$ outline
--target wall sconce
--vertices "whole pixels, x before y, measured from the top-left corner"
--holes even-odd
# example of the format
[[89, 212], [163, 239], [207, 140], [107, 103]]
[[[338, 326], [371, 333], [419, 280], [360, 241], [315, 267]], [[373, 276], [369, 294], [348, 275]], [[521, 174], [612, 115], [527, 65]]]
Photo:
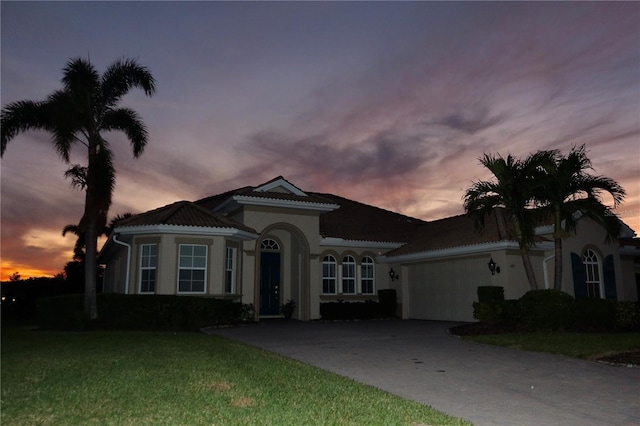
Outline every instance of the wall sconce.
[[399, 277], [399, 275], [395, 272], [393, 268], [392, 267], [389, 271], [389, 275], [392, 281], [394, 281], [398, 279]]
[[500, 271], [500, 268], [491, 257], [489, 262], [488, 263], [488, 267], [491, 272], [492, 275], [495, 275], [497, 272], [499, 275]]

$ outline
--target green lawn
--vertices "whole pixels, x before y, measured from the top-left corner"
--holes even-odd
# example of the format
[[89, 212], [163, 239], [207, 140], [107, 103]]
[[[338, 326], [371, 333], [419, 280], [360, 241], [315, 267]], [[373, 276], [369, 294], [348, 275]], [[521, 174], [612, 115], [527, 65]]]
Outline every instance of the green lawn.
[[513, 333], [489, 335], [467, 336], [463, 338], [479, 342], [510, 347], [526, 350], [558, 354], [585, 359], [591, 359], [604, 355], [635, 350], [640, 350], [640, 332], [614, 333], [589, 333], [567, 332], [532, 332], [530, 333]]
[[199, 425], [419, 425], [469, 424], [423, 405], [394, 396], [388, 393], [286, 358], [218, 337], [194, 333], [110, 332], [46, 332], [4, 327], [2, 335], [1, 421], [3, 425], [85, 425], [89, 424], [112, 425]]

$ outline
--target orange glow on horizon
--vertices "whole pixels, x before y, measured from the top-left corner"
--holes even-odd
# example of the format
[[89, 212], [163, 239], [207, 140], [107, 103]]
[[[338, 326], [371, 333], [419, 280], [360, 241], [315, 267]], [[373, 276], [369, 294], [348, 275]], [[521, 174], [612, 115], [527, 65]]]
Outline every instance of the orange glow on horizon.
[[25, 264], [19, 264], [3, 261], [0, 265], [0, 282], [8, 281], [12, 274], [17, 273], [20, 275], [21, 279], [25, 279], [43, 277], [52, 277], [64, 271], [61, 269], [56, 270], [38, 269]]

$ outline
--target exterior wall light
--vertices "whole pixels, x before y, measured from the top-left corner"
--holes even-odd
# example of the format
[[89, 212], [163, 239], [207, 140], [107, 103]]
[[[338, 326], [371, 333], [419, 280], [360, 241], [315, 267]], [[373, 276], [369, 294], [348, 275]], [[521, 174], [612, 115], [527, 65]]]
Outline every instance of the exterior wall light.
[[497, 272], [499, 275], [500, 271], [500, 268], [492, 258], [491, 256], [489, 263], [488, 261], [488, 267], [491, 272], [492, 275], [495, 275]]
[[399, 275], [395, 272], [393, 268], [392, 267], [389, 271], [389, 275], [392, 281], [394, 281], [398, 279], [399, 277]]

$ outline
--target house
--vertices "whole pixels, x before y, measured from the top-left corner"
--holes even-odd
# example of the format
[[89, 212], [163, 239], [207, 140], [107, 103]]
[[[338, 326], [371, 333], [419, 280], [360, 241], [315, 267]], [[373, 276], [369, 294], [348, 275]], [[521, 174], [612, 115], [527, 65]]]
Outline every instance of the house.
[[[488, 219], [483, 233], [476, 232], [470, 219], [463, 215], [428, 222], [330, 194], [303, 191], [281, 176], [254, 187], [248, 186], [196, 201], [181, 201], [119, 221], [101, 251], [100, 262], [105, 265], [104, 291], [128, 294], [177, 294], [224, 298], [254, 304], [257, 318], [278, 317], [281, 303], [290, 299], [296, 302], [295, 319], [308, 320], [320, 318], [320, 305], [324, 302], [377, 300], [377, 290], [396, 289], [401, 318], [462, 321], [473, 321], [472, 304], [476, 299], [476, 287], [483, 285], [504, 286], [506, 298], [517, 298], [529, 290], [518, 248], [501, 210], [497, 209]], [[637, 300], [638, 259], [640, 252], [632, 230], [626, 227], [622, 246], [604, 244], [604, 231], [587, 219], [580, 220], [577, 234], [564, 241], [564, 290], [578, 296], [606, 297], [622, 300]], [[539, 242], [530, 252], [538, 280], [548, 289], [553, 271], [553, 244], [550, 227], [539, 227]], [[495, 263], [493, 272], [487, 267], [490, 260]]]

